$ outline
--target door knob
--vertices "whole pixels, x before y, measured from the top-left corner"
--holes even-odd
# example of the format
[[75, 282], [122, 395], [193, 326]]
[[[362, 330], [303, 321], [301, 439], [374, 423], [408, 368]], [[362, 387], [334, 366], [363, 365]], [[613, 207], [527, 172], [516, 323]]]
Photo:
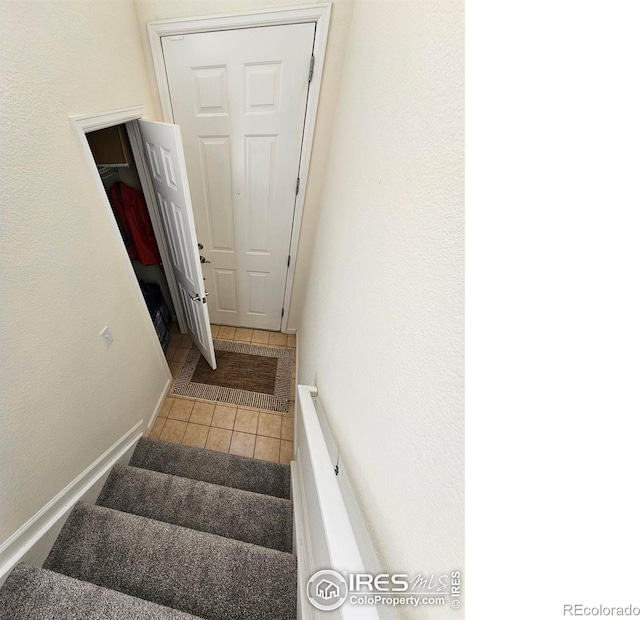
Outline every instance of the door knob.
[[200, 254], [200, 260], [201, 264], [208, 263], [210, 263], [210, 261], [206, 259], [202, 256]]
[[201, 301], [204, 303], [206, 303], [206, 299], [205, 299], [209, 294], [206, 290], [205, 293], [204, 298], [200, 298], [200, 296], [197, 292], [194, 296], [190, 295], [189, 295], [192, 301]]

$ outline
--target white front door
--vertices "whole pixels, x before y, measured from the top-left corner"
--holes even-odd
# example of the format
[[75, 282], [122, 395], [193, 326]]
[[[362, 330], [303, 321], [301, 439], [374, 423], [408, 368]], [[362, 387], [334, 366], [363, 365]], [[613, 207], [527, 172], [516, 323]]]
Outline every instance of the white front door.
[[199, 241], [202, 245], [203, 271], [211, 291], [208, 307], [211, 322], [233, 326], [280, 330], [289, 257], [311, 59], [315, 33], [315, 23], [300, 24], [199, 33], [161, 39], [175, 123], [181, 127]]
[[193, 341], [212, 368], [216, 368], [212, 336], [206, 307], [207, 303], [197, 244], [194, 220], [179, 127], [175, 125], [139, 120], [138, 124], [142, 139], [144, 157], [150, 172], [159, 215], [169, 247], [171, 265], [176, 281], [180, 299], [173, 301], [181, 304], [188, 331]]

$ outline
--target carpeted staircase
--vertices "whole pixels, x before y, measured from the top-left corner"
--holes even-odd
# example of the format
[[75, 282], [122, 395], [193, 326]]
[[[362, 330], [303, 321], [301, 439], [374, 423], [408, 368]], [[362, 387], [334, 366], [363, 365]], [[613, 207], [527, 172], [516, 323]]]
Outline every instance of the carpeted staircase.
[[290, 471], [288, 466], [142, 438], [139, 442], [128, 467], [115, 465], [95, 505], [79, 502], [73, 509], [42, 568], [18, 564], [0, 591], [0, 619], [51, 619], [186, 620], [190, 618], [241, 620], [293, 620], [296, 616], [296, 559], [292, 552], [293, 507], [290, 499]]

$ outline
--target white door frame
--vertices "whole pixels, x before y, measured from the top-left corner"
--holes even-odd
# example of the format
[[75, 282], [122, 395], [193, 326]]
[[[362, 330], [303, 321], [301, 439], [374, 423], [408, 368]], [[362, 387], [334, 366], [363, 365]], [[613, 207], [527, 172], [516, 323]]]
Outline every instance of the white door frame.
[[[156, 201], [151, 183], [150, 174], [141, 155], [141, 140], [136, 121], [143, 118], [144, 106], [133, 107], [105, 112], [71, 116], [72, 125], [77, 132], [90, 173], [100, 191], [104, 208], [109, 214], [110, 226], [113, 236], [122, 242], [122, 237], [118, 227], [85, 134], [94, 131], [117, 125], [126, 124], [144, 195], [163, 265], [171, 265], [167, 244], [158, 214]], [[185, 321], [175, 279], [171, 269], [166, 269], [165, 273], [181, 332], [187, 333]], [[121, 244], [129, 265], [129, 275], [140, 303], [148, 315], [147, 308], [133, 267], [123, 244]], [[166, 365], [166, 359], [159, 342], [153, 324], [149, 320], [149, 325], [152, 329], [153, 337]], [[167, 363], [167, 370], [171, 376]]]
[[165, 69], [161, 38], [165, 36], [177, 36], [196, 33], [235, 29], [304, 23], [316, 23], [316, 32], [313, 51], [314, 59], [314, 73], [309, 89], [304, 127], [299, 171], [300, 185], [295, 204], [290, 250], [291, 259], [287, 274], [283, 304], [284, 314], [281, 323], [281, 332], [293, 333], [297, 330], [288, 328], [288, 323], [292, 291], [302, 220], [317, 112], [330, 18], [331, 2], [247, 12], [237, 12], [211, 16], [153, 21], [148, 23], [148, 31], [152, 56], [163, 114], [165, 122], [174, 123], [169, 87]]

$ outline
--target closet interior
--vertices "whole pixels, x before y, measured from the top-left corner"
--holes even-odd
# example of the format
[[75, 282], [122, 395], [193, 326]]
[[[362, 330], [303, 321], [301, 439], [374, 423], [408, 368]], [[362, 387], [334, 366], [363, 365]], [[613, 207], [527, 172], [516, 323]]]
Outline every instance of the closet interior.
[[170, 326], [176, 315], [149, 214], [126, 128], [123, 124], [87, 133], [86, 137], [126, 249], [130, 259], [162, 348], [166, 353], [170, 339]]

